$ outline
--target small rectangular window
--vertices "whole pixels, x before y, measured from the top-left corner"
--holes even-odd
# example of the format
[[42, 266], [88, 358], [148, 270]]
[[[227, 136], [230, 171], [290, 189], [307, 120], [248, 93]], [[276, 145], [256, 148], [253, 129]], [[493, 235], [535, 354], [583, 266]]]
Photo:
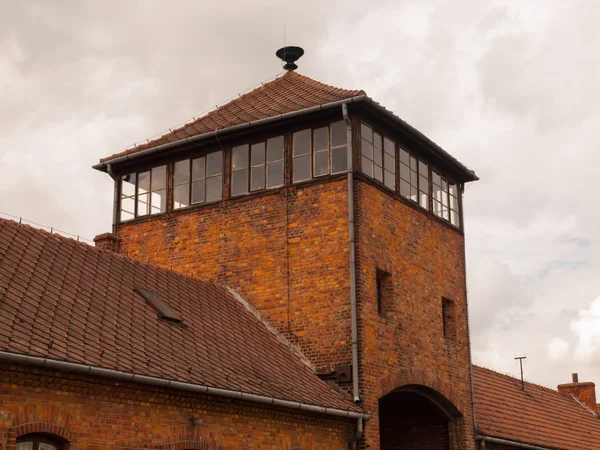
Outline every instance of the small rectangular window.
[[442, 297], [442, 320], [443, 332], [444, 338], [448, 340], [455, 341], [457, 336], [456, 319], [455, 302]]
[[278, 136], [267, 140], [250, 145], [246, 144], [232, 148], [232, 172], [231, 195], [234, 196], [246, 194], [251, 192], [284, 185], [284, 141], [283, 136]]
[[121, 177], [121, 195], [120, 220], [123, 221], [152, 214], [162, 213], [166, 211], [167, 196], [166, 179], [166, 165], [155, 167], [150, 170], [142, 172], [129, 174]]
[[173, 209], [178, 209], [195, 204], [218, 200], [222, 199], [222, 151], [218, 151], [198, 158], [176, 161], [174, 165], [173, 182]]
[[376, 285], [377, 307], [378, 314], [384, 316], [393, 311], [393, 286], [392, 277], [390, 273], [377, 269], [376, 272]]

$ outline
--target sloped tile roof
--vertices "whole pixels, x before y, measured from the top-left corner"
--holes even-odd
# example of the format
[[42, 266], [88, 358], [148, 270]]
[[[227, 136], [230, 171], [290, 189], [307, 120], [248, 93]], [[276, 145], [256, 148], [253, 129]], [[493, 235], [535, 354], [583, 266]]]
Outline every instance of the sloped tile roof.
[[551, 389], [527, 382], [523, 391], [520, 380], [482, 367], [473, 366], [473, 380], [475, 396], [475, 415], [479, 434], [534, 445], [557, 449], [582, 450], [600, 449], [600, 420], [588, 409], [572, 397]]
[[115, 158], [150, 148], [198, 135], [261, 119], [272, 117], [364, 94], [362, 90], [346, 90], [324, 84], [290, 70], [283, 75], [237, 98], [199, 118], [167, 133], [160, 137], [149, 142], [102, 159], [101, 162], [107, 162]]
[[[59, 360], [165, 379], [243, 392], [313, 405], [350, 411], [364, 411], [318, 378], [295, 353], [224, 287], [185, 276], [18, 223], [0, 218], [0, 351]], [[182, 317], [184, 325], [166, 322], [135, 292], [134, 287], [154, 291]]]

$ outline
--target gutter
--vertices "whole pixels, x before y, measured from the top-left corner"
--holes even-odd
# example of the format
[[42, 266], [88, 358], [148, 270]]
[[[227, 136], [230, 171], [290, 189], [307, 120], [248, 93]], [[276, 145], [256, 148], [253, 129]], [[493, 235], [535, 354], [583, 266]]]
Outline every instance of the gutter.
[[509, 440], [479, 435], [477, 435], [475, 439], [481, 442], [481, 449], [485, 449], [485, 444], [486, 442], [518, 448], [533, 450], [552, 450], [552, 447], [543, 447], [527, 444], [522, 443]]
[[316, 106], [282, 114], [237, 125], [182, 139], [110, 159], [92, 166], [95, 170], [106, 171], [109, 163], [113, 165], [133, 160], [158, 153], [183, 145], [203, 141], [218, 136], [265, 125], [287, 119], [306, 115], [335, 108], [345, 104], [360, 103], [365, 103], [372, 106], [376, 110], [392, 120], [419, 139], [428, 146], [433, 148], [439, 155], [444, 160], [464, 175], [467, 181], [475, 181], [479, 179], [473, 171], [469, 169], [422, 133], [366, 95], [362, 94], [357, 96]]
[[331, 416], [355, 419], [365, 419], [370, 417], [368, 413], [354, 412], [279, 399], [237, 391], [217, 388], [184, 382], [180, 382], [154, 377], [139, 375], [131, 373], [76, 363], [67, 362], [0, 351], [0, 361], [17, 364], [21, 364], [54, 370], [97, 376], [118, 381], [139, 383], [141, 384], [173, 389], [246, 401], [261, 404], [303, 411]]

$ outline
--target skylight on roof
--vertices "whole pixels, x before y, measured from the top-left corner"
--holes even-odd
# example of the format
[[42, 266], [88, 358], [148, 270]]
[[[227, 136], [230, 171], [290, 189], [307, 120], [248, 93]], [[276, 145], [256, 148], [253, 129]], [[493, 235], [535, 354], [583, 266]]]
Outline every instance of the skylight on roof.
[[165, 301], [158, 296], [158, 294], [152, 291], [138, 288], [135, 288], [135, 292], [139, 294], [149, 305], [155, 309], [161, 319], [166, 320], [177, 323], [182, 323], [182, 319], [175, 310], [168, 305]]

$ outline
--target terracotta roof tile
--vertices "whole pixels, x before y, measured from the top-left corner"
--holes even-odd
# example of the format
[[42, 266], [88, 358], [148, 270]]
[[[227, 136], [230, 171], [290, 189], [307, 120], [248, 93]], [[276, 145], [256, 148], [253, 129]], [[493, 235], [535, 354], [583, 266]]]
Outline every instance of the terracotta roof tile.
[[285, 74], [241, 96], [197, 119], [167, 133], [160, 137], [149, 142], [102, 159], [101, 162], [107, 162], [115, 158], [186, 138], [245, 123], [332, 102], [345, 99], [364, 94], [362, 90], [346, 90], [324, 84], [294, 72], [286, 72]]
[[[72, 362], [149, 376], [244, 392], [297, 402], [351, 411], [364, 411], [319, 379], [305, 363], [224, 287], [191, 278], [59, 236], [0, 218], [0, 350], [10, 352]], [[160, 320], [154, 310], [134, 291], [135, 286], [154, 291], [184, 318], [184, 326]]]
[[562, 394], [557, 391], [527, 382], [525, 384], [525, 390], [521, 390], [521, 380], [481, 367], [473, 366], [473, 378], [475, 397], [475, 415], [479, 434], [555, 449], [583, 450], [600, 449], [600, 419], [572, 397]]

